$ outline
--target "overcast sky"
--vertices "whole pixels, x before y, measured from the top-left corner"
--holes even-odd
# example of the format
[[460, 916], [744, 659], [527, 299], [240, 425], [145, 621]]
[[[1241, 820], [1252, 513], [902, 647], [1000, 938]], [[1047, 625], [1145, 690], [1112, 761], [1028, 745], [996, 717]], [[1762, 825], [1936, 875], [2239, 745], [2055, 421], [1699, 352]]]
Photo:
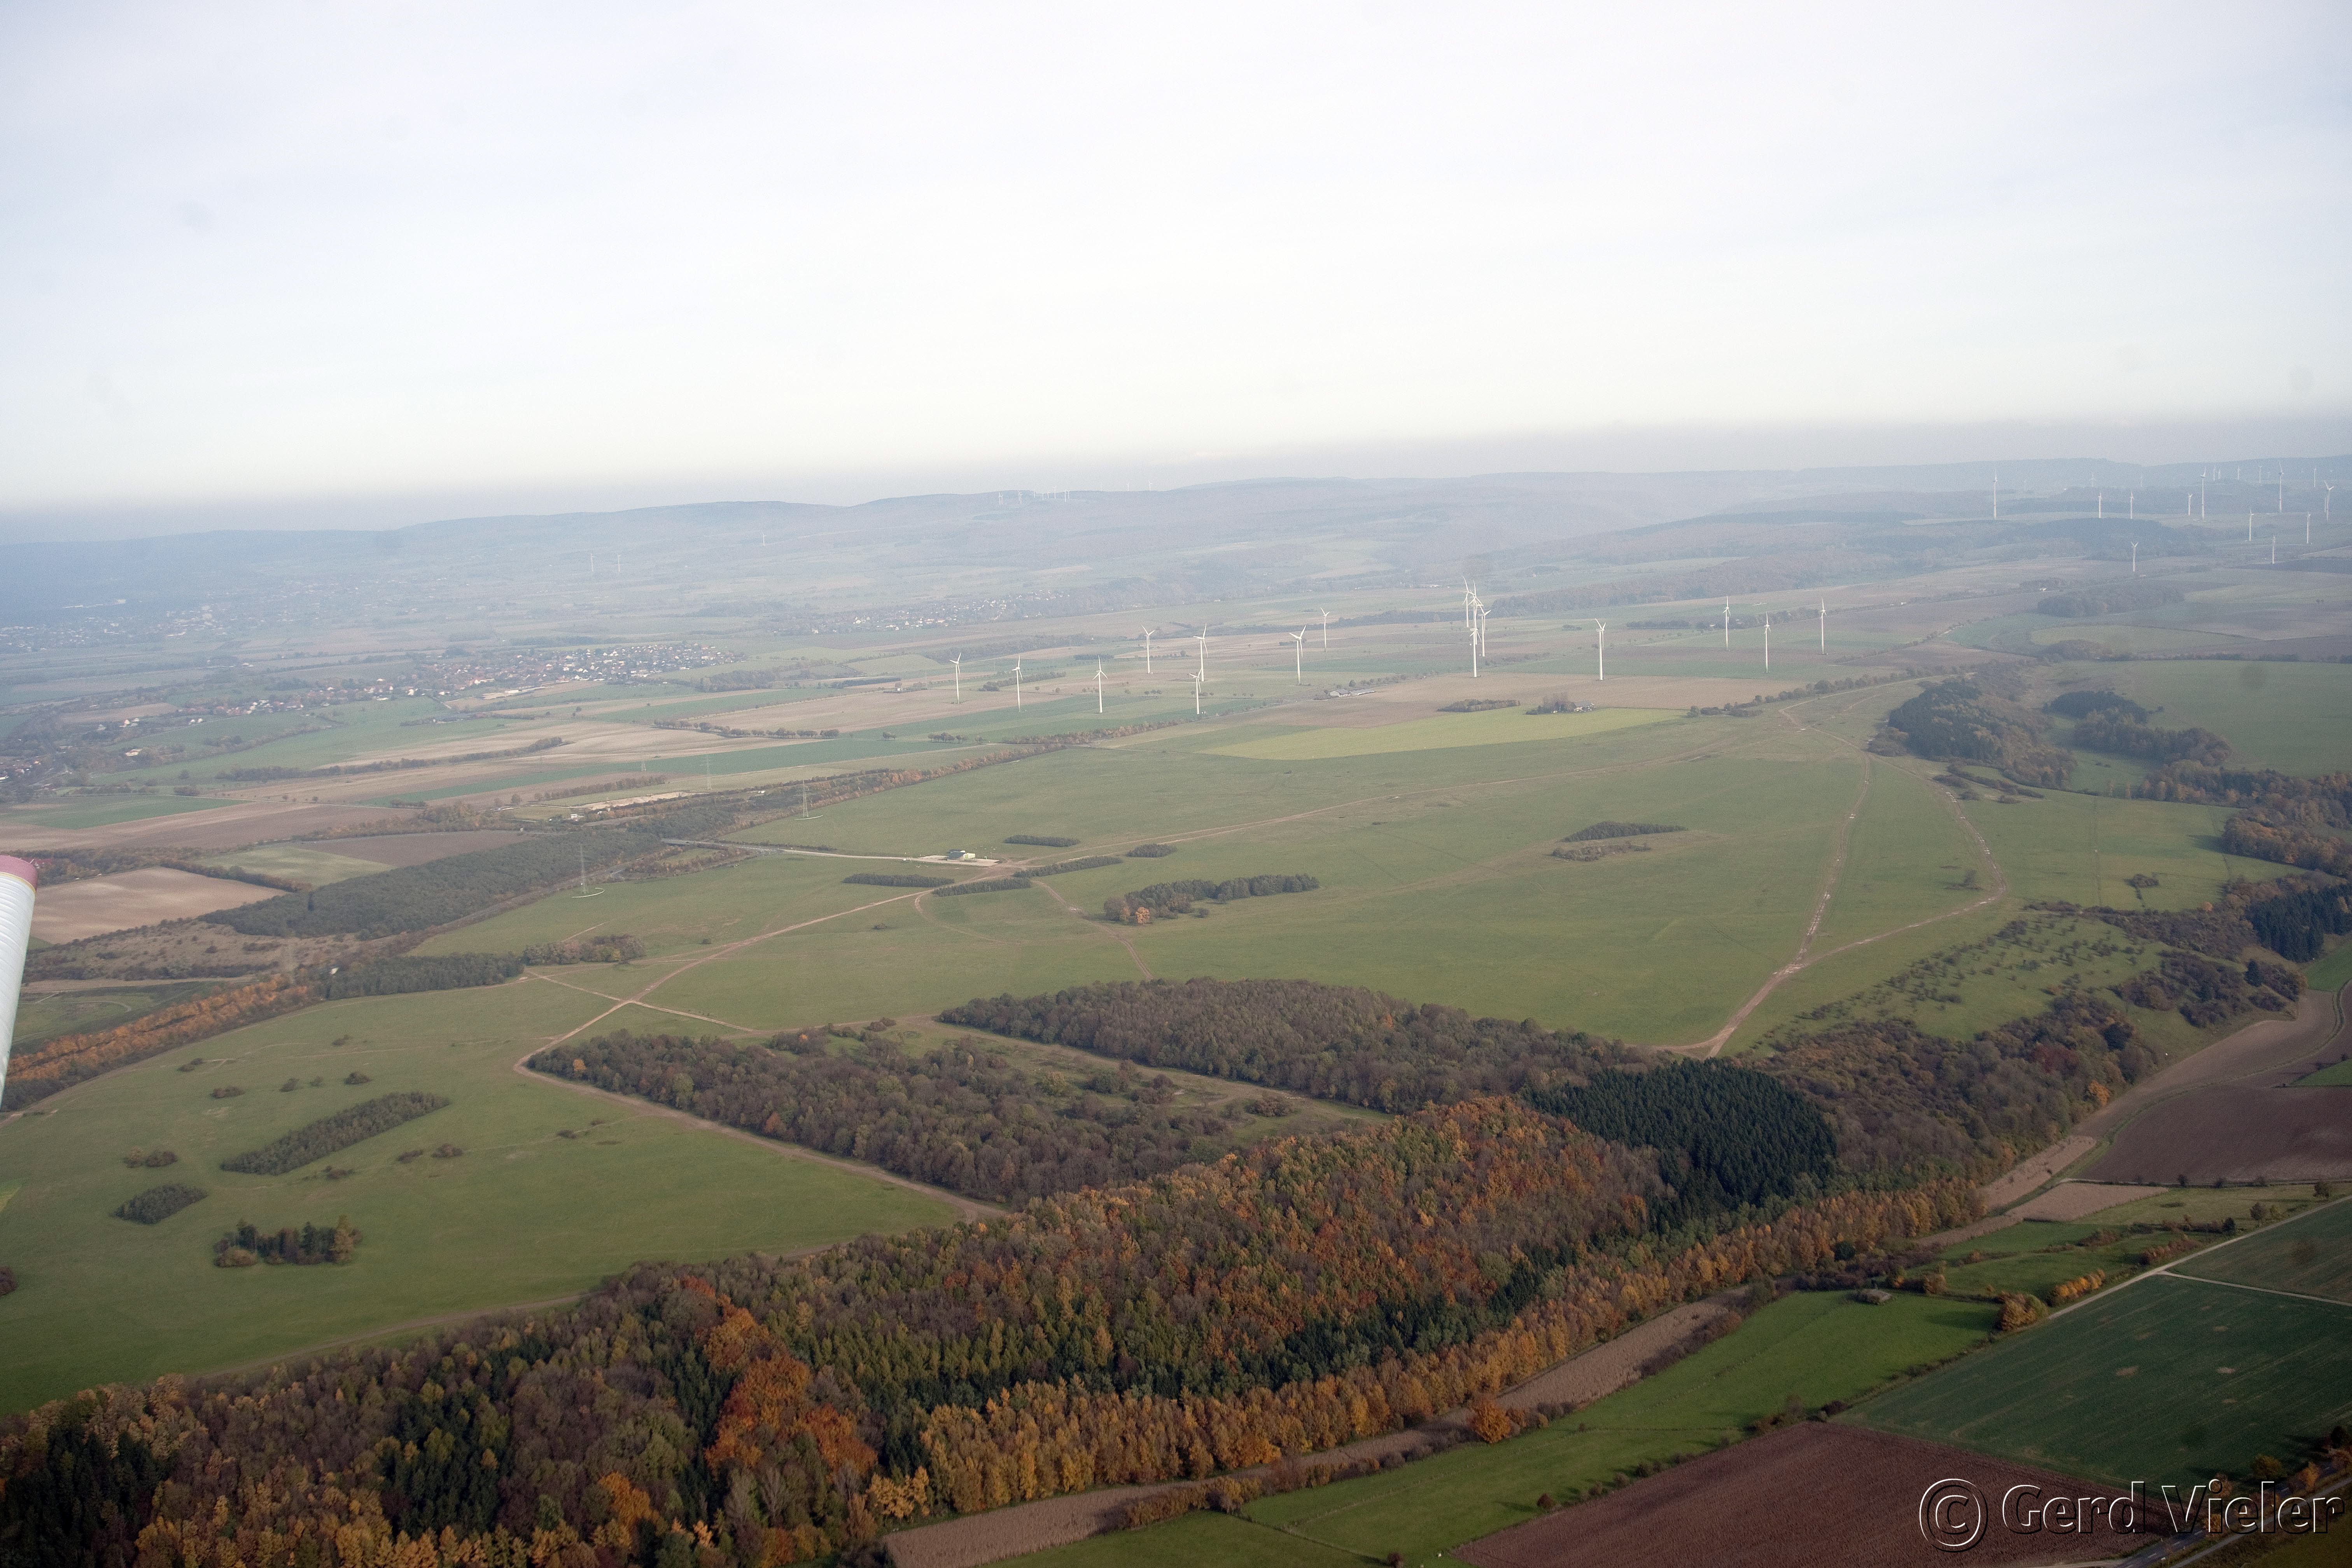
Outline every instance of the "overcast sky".
[[308, 515], [325, 523], [503, 494], [635, 501], [746, 495], [844, 500], [956, 479], [971, 488], [1166, 482], [1322, 454], [1324, 471], [1427, 471], [1447, 453], [1555, 451], [1584, 467], [1866, 460], [1873, 429], [1927, 432], [1906, 456], [1985, 457], [1983, 426], [2044, 426], [2089, 457], [2255, 456], [2146, 448], [2247, 420], [2326, 433], [2352, 404], [2351, 9], [2342, 5], [1759, 5], [641, 4], [100, 3], [0, 6], [0, 517]]

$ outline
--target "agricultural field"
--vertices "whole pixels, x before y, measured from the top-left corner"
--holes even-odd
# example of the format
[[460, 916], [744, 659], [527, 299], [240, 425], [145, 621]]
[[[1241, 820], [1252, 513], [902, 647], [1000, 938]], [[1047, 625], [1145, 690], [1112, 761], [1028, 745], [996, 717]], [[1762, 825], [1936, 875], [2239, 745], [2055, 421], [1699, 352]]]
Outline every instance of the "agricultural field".
[[19, 997], [13, 1045], [20, 1054], [60, 1036], [109, 1028], [212, 989], [217, 982], [194, 981], [26, 992]]
[[[2352, 1308], [2166, 1275], [2098, 1295], [1986, 1351], [1874, 1399], [1854, 1417], [1883, 1430], [1961, 1447], [2108, 1483], [2192, 1484], [2222, 1470], [2242, 1476], [2261, 1453], [2285, 1458], [2313, 1435], [2352, 1417]], [[2233, 1247], [2206, 1257], [2209, 1268]]]
[[2352, 1305], [2352, 1203], [2340, 1201], [2273, 1227], [2206, 1258], [2192, 1258], [2175, 1267], [2176, 1271], [2195, 1278], [2327, 1299]]
[[[0, 1371], [0, 1409], [14, 1410], [100, 1382], [221, 1368], [467, 1311], [571, 1296], [640, 1258], [698, 1259], [754, 1250], [784, 1251], [953, 1218], [947, 1202], [752, 1141], [715, 1134], [652, 1110], [588, 1096], [513, 1070], [521, 1056], [593, 1016], [602, 1004], [566, 987], [527, 978], [496, 988], [341, 1001], [268, 1021], [108, 1075], [54, 1097], [0, 1130], [0, 1185], [18, 1188], [0, 1214], [0, 1258], [16, 1269], [19, 1289], [0, 1300], [0, 1334], [13, 1349]], [[442, 1094], [453, 1104], [279, 1178], [222, 1172], [220, 1161], [363, 1099], [409, 1089]], [[347, 1214], [365, 1238], [346, 1267], [214, 1268], [213, 1241], [241, 1218], [264, 1226], [330, 1224]], [[207, 1198], [152, 1226], [119, 1219], [110, 1212], [136, 1192], [174, 1179], [205, 1189]], [[131, 1149], [176, 1153], [168, 1169], [125, 1166]], [[464, 1149], [461, 1157], [432, 1157], [443, 1143]]]
[[320, 886], [386, 869], [383, 863], [345, 853], [303, 845], [262, 845], [205, 858], [205, 864], [256, 872]]
[[173, 816], [210, 809], [224, 805], [222, 801], [157, 795], [131, 796], [79, 795], [56, 805], [37, 805], [0, 809], [0, 832], [51, 828], [79, 829]]
[[168, 921], [182, 920], [274, 897], [278, 889], [236, 880], [207, 877], [164, 867], [146, 867], [112, 876], [79, 880], [43, 889], [36, 904], [33, 923], [34, 933], [47, 942], [62, 942]]
[[[1792, 1400], [1809, 1410], [1836, 1400], [1850, 1401], [1913, 1368], [1955, 1356], [1980, 1342], [1992, 1329], [1993, 1310], [1978, 1303], [1902, 1295], [1878, 1308], [1854, 1302], [1841, 1292], [1791, 1295], [1758, 1313], [1736, 1331], [1638, 1384], [1497, 1447], [1472, 1444], [1392, 1471], [1260, 1500], [1246, 1509], [1247, 1517], [1307, 1539], [1376, 1560], [1395, 1550], [1415, 1562], [1528, 1518], [1538, 1494], [1568, 1500], [1643, 1463], [1706, 1451], [1738, 1439], [1748, 1424], [1783, 1411]], [[1117, 1562], [1115, 1536], [1101, 1543], [1099, 1563]]]

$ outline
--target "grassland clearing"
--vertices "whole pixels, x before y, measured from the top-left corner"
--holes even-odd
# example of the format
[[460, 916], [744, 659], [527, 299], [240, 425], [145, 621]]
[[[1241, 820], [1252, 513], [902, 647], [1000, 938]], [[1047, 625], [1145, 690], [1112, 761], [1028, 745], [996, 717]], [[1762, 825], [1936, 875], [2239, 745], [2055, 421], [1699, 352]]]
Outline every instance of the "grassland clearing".
[[[781, 1156], [778, 1148], [708, 1133], [679, 1119], [595, 1102], [511, 1070], [517, 1058], [600, 1010], [597, 1001], [556, 986], [518, 982], [496, 988], [341, 1001], [273, 1020], [94, 1079], [0, 1127], [0, 1182], [22, 1185], [0, 1218], [0, 1255], [16, 1269], [20, 1289], [0, 1301], [0, 1332], [15, 1349], [0, 1373], [0, 1408], [14, 1409], [100, 1382], [236, 1364], [403, 1321], [575, 1292], [641, 1258], [704, 1258], [751, 1250], [785, 1251], [953, 1217], [944, 1201], [846, 1169]], [[248, 1177], [217, 1170], [221, 1158], [275, 1138], [352, 1100], [407, 1089], [443, 1094], [455, 1102], [413, 1128], [396, 1129], [286, 1177]], [[352, 1264], [331, 1268], [224, 1270], [211, 1267], [211, 1239], [241, 1216], [263, 1225], [331, 1221], [344, 1213], [369, 1237]], [[155, 1175], [121, 1164], [131, 1147], [173, 1149], [210, 1198], [155, 1227], [123, 1225], [107, 1215]], [[462, 1158], [398, 1160], [406, 1147], [461, 1146]], [[352, 1170], [347, 1179], [321, 1180], [326, 1163]], [[210, 1091], [233, 1083], [243, 1095], [216, 1100]], [[342, 1087], [352, 1071], [370, 1075], [365, 1089]]]
[[2352, 939], [2339, 942], [2323, 957], [2305, 969], [2305, 984], [2314, 991], [2338, 991], [2352, 984]]
[[2352, 1202], [2336, 1202], [2268, 1228], [2206, 1258], [2190, 1258], [2174, 1270], [2194, 1278], [2313, 1296], [2352, 1304]]
[[2056, 666], [2048, 678], [2058, 683], [2110, 689], [2160, 712], [2153, 721], [2168, 728], [2203, 727], [2230, 742], [2239, 764], [2312, 776], [2352, 765], [2352, 668], [2341, 664], [2195, 659], [2170, 659]]
[[386, 863], [349, 854], [298, 845], [265, 845], [205, 858], [205, 864], [256, 872], [319, 886], [385, 870]]
[[1653, 709], [1609, 709], [1591, 712], [1533, 716], [1521, 710], [1502, 710], [1473, 714], [1446, 714], [1367, 728], [1320, 726], [1229, 742], [1214, 749], [1220, 753], [1265, 761], [1319, 761], [1390, 752], [1581, 738], [1662, 721], [1677, 716], [1671, 710]]
[[2223, 1470], [2242, 1476], [2258, 1453], [2284, 1457], [2301, 1438], [2352, 1416], [2352, 1308], [2253, 1291], [2166, 1274], [2094, 1297], [2066, 1313], [1870, 1402], [1857, 1417], [1878, 1428], [2041, 1465], [2111, 1484], [2193, 1484]]

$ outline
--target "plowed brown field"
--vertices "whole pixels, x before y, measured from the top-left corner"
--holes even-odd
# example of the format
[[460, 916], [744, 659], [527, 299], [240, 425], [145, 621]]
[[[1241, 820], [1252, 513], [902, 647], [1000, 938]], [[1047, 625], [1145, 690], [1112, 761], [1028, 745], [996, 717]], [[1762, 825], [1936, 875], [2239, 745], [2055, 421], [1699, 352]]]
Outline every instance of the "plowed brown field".
[[1956, 1560], [1923, 1540], [1916, 1518], [1923, 1492], [1946, 1477], [1972, 1481], [1992, 1511], [1981, 1540], [1959, 1560], [1972, 1563], [2037, 1564], [2093, 1561], [2123, 1555], [2152, 1538], [2116, 1534], [2100, 1522], [2093, 1534], [2012, 1533], [1997, 1518], [2004, 1493], [2021, 1484], [2037, 1486], [2042, 1497], [2114, 1496], [2103, 1487], [1959, 1450], [1838, 1424], [1815, 1422], [1733, 1446], [1589, 1502], [1498, 1532], [1455, 1550], [1454, 1557], [1483, 1568], [1648, 1568], [1660, 1563], [1706, 1563], [1711, 1568], [1888, 1568], [1892, 1565], [1948, 1563]]

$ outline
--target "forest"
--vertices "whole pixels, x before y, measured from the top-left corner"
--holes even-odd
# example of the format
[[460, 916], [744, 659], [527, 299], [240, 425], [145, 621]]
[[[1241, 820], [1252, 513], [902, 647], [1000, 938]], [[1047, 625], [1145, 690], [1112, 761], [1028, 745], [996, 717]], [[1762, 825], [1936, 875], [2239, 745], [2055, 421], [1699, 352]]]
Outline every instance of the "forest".
[[1685, 831], [1678, 826], [1604, 820], [1596, 822], [1566, 836], [1560, 842], [1572, 843], [1624, 838]]
[[441, 1096], [421, 1091], [398, 1091], [364, 1101], [307, 1124], [258, 1149], [234, 1155], [221, 1162], [221, 1169], [238, 1173], [278, 1176], [452, 1103]]
[[954, 879], [908, 873], [857, 872], [842, 878], [845, 884], [910, 888], [939, 888], [950, 885]]
[[2043, 711], [2078, 720], [2098, 712], [2134, 721], [2143, 721], [2152, 716], [2150, 710], [2112, 689], [2099, 689], [2065, 692], [2044, 705]]
[[205, 1191], [184, 1183], [169, 1183], [147, 1189], [127, 1200], [114, 1211], [118, 1217], [145, 1225], [155, 1225], [205, 1197]]
[[1564, 1118], [1598, 1137], [1658, 1152], [1660, 1174], [1670, 1192], [1653, 1205], [1656, 1224], [1673, 1229], [1711, 1215], [1815, 1190], [1833, 1177], [1837, 1164], [1835, 1140], [1820, 1109], [1786, 1084], [1749, 1068], [1728, 1062], [1676, 1060], [1646, 1071], [1606, 1070], [1583, 1086], [1565, 1084], [1528, 1091], [1524, 1098], [1538, 1109]]
[[551, 1048], [530, 1059], [532, 1069], [656, 1101], [768, 1136], [869, 1163], [967, 1195], [1004, 1203], [1157, 1174], [1223, 1152], [1216, 1140], [1234, 1130], [1232, 1120], [1199, 1110], [1166, 1110], [1152, 1102], [1174, 1097], [1164, 1078], [1150, 1082], [1123, 1064], [1080, 1085], [1015, 1069], [968, 1036], [928, 1056], [911, 1056], [890, 1039], [870, 1037], [845, 1055], [835, 1055], [821, 1034], [780, 1036], [763, 1044], [625, 1032]]
[[1239, 899], [1313, 890], [1320, 887], [1318, 879], [1307, 874], [1271, 874], [1218, 880], [1187, 879], [1152, 884], [1143, 889], [1105, 899], [1105, 915], [1112, 921], [1135, 923], [1140, 914], [1154, 918], [1188, 912], [1197, 901], [1228, 902]]
[[518, 954], [461, 953], [438, 956], [397, 955], [342, 966], [312, 981], [311, 989], [319, 1000], [456, 989], [497, 984], [521, 973], [525, 960]]
[[2228, 759], [2231, 748], [2221, 736], [2199, 727], [2175, 730], [2154, 726], [2109, 708], [2085, 714], [2074, 727], [2073, 743], [2096, 751], [2166, 762], [2185, 760], [2216, 767]]
[[868, 1538], [892, 1522], [1119, 1483], [1194, 1478], [1394, 1428], [1501, 1388], [1669, 1306], [1735, 1282], [1889, 1247], [1975, 1215], [1965, 1184], [1840, 1194], [1680, 1246], [1660, 1247], [1646, 1229], [1650, 1162], [1505, 1098], [1434, 1109], [1347, 1137], [1285, 1138], [1137, 1184], [1039, 1199], [1008, 1219], [857, 1241], [802, 1258], [747, 1256], [708, 1267], [640, 1266], [574, 1308], [443, 1329], [407, 1345], [342, 1348], [200, 1389], [177, 1379], [80, 1396], [0, 1423], [0, 1544], [53, 1543], [58, 1562], [131, 1560], [132, 1543], [157, 1562], [386, 1563], [397, 1536], [437, 1532], [440, 1559], [490, 1568], [651, 1563], [680, 1529], [741, 1568], [801, 1561]]
[[972, 1000], [938, 1014], [943, 1024], [1069, 1046], [1117, 1058], [1253, 1083], [1394, 1113], [1549, 1084], [1633, 1060], [1621, 1044], [1580, 1032], [1553, 1033], [1530, 1021], [1476, 1018], [1458, 1008], [1412, 1004], [1369, 990], [1299, 980], [1118, 982], [1076, 987], [1048, 995]]
[[2063, 1136], [2075, 1122], [2157, 1066], [2158, 1057], [2123, 1011], [2104, 997], [2067, 990], [2036, 1016], [2016, 1019], [1962, 1042], [1934, 1036], [1900, 1018], [1854, 1022], [1793, 1037], [1755, 1064], [1758, 1069], [1789, 1085], [1822, 1109], [1835, 1134], [1840, 1161], [1851, 1170], [1885, 1175], [1991, 1174]]
[[331, 1226], [310, 1224], [262, 1231], [244, 1219], [215, 1242], [215, 1266], [226, 1268], [249, 1267], [257, 1263], [303, 1266], [347, 1263], [363, 1237], [344, 1215]]
[[2074, 764], [2072, 753], [2043, 742], [2043, 720], [1971, 678], [1958, 677], [1933, 683], [1890, 711], [1886, 721], [1915, 754], [1934, 759], [1962, 758], [1995, 765], [2021, 783], [2058, 787], [2065, 784]]
[[514, 845], [465, 853], [335, 882], [307, 892], [291, 893], [204, 915], [201, 919], [248, 935], [289, 937], [344, 933], [371, 938], [430, 929], [462, 918], [507, 898], [549, 887], [581, 874], [583, 849], [587, 869], [601, 870], [661, 848], [659, 837], [634, 832], [520, 835]]

